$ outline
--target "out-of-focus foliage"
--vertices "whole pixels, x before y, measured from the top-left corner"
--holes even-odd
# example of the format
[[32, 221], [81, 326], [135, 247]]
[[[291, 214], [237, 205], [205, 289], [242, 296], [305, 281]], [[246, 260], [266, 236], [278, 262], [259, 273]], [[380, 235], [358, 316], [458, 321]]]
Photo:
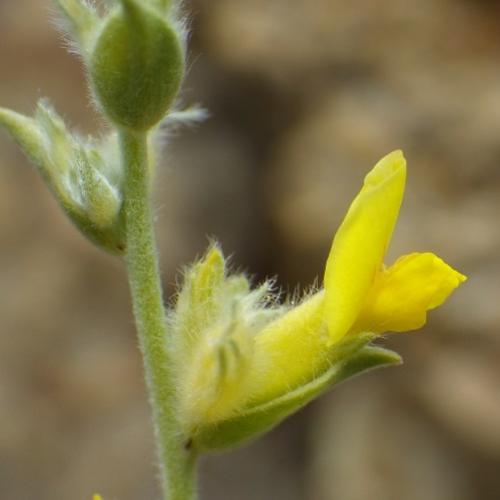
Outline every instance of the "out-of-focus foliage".
[[[498, 392], [500, 344], [500, 233], [497, 222], [500, 207], [500, 8], [495, 2], [466, 0], [359, 0], [187, 1], [194, 14], [187, 102], [201, 102], [213, 116], [195, 131], [167, 139], [157, 205], [166, 286], [174, 281], [174, 271], [206, 248], [205, 234], [217, 236], [224, 248], [259, 279], [277, 273], [285, 290], [321, 274], [333, 235], [368, 166], [391, 149], [403, 148], [412, 168], [398, 232], [392, 244], [392, 255], [431, 249], [469, 276], [469, 283], [434, 317], [431, 325], [415, 336], [389, 342], [407, 360], [404, 368], [373, 374], [341, 388], [250, 448], [206, 462], [205, 497], [216, 499], [356, 500], [373, 499], [496, 500], [500, 494], [500, 397]], [[120, 500], [155, 497], [155, 480], [151, 477], [152, 441], [124, 274], [116, 263], [91, 248], [71, 227], [17, 149], [0, 137], [0, 426], [1, 497], [40, 500], [91, 497], [92, 490]], [[82, 132], [97, 130], [101, 125], [84, 102], [85, 89], [79, 65], [60, 48], [60, 40], [46, 21], [50, 0], [0, 2], [1, 63], [0, 104], [31, 114], [33, 101], [49, 94], [69, 125], [83, 123]]]

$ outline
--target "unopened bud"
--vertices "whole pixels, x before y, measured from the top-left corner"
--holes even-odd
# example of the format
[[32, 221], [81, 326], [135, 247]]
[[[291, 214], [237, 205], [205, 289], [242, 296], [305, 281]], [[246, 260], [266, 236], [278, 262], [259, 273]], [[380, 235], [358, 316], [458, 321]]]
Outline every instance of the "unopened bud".
[[145, 131], [156, 125], [168, 111], [177, 95], [185, 70], [184, 55], [179, 34], [166, 16], [162, 16], [158, 10], [134, 0], [120, 0], [121, 7], [110, 14], [98, 38], [90, 60], [90, 71], [91, 81], [96, 98], [105, 115], [118, 126], [135, 131]]
[[[125, 250], [124, 224], [120, 216], [122, 203], [120, 176], [116, 171], [108, 179], [103, 162], [103, 158], [99, 150], [100, 144], [94, 144], [70, 133], [61, 118], [43, 99], [39, 104], [34, 118], [27, 117], [11, 111], [0, 108], [0, 125], [6, 129], [36, 166], [50, 189], [67, 215], [82, 233], [100, 247], [114, 254], [122, 254]], [[103, 149], [105, 154], [110, 145], [106, 145]]]

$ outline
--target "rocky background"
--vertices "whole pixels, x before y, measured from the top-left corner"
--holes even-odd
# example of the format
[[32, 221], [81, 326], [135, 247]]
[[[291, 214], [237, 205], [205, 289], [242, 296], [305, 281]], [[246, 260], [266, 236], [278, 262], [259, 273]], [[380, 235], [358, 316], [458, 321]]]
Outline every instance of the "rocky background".
[[[341, 386], [247, 449], [205, 459], [202, 472], [203, 500], [497, 500], [500, 496], [500, 2], [484, 0], [194, 0], [187, 5], [192, 15], [191, 66], [184, 102], [200, 102], [211, 111], [210, 121], [171, 140], [161, 162], [156, 205], [165, 286], [171, 293], [179, 267], [204, 251], [208, 236], [216, 236], [237, 264], [259, 279], [276, 274], [283, 289], [293, 291], [320, 277], [333, 233], [368, 169], [384, 154], [402, 147], [410, 163], [407, 195], [389, 257], [408, 252], [433, 250], [471, 278], [418, 334], [391, 337], [384, 343], [404, 354], [406, 366], [376, 372]], [[159, 498], [153, 468], [153, 440], [122, 263], [95, 250], [71, 227], [47, 192], [38, 175], [4, 134], [0, 134], [0, 499], [5, 500], [89, 500], [93, 491], [100, 491], [107, 500], [145, 500]], [[0, 104], [30, 114], [38, 97], [48, 96], [70, 123], [87, 133], [103, 128], [88, 102], [80, 63], [63, 50], [61, 37], [52, 29], [50, 0], [1, 0], [0, 5]]]

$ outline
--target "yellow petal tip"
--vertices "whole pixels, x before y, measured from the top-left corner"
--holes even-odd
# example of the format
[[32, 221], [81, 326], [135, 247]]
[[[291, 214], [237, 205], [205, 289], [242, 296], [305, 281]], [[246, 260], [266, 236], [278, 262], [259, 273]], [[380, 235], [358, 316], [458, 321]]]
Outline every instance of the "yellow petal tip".
[[383, 157], [365, 177], [365, 186], [375, 187], [396, 175], [405, 175], [406, 171], [406, 160], [402, 151], [403, 150], [396, 150]]

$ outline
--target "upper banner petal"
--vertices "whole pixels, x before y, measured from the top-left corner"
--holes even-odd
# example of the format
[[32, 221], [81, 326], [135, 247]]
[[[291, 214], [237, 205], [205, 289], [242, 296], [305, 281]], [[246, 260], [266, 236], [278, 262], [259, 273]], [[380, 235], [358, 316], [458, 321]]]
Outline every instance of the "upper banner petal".
[[345, 218], [335, 236], [327, 262], [324, 280], [326, 294], [325, 299], [325, 310], [331, 342], [337, 342], [347, 333], [355, 321], [378, 272], [379, 271], [397, 219], [403, 196], [406, 177], [406, 162], [401, 151], [395, 151], [380, 160], [365, 179], [363, 187], [351, 205]]

